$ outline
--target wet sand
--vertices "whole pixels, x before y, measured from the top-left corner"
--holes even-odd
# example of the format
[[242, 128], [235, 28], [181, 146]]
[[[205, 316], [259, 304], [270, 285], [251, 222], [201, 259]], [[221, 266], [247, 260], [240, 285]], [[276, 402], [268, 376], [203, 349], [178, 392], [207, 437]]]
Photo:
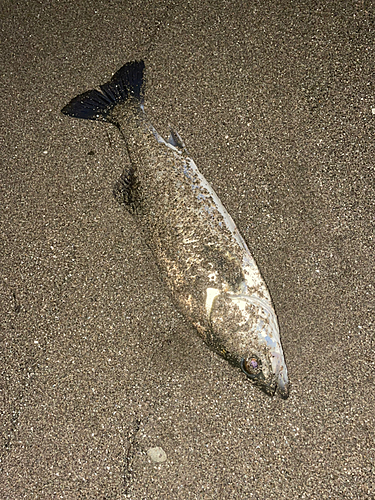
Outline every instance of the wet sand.
[[[375, 497], [374, 290], [374, 134], [375, 112], [374, 81], [374, 4], [367, 2], [189, 2], [100, 2], [96, 3], [55, 1], [3, 7], [1, 38], [2, 53], [1, 188], [1, 394], [1, 499], [244, 499], [370, 499]], [[167, 136], [169, 122], [179, 131], [195, 161], [240, 228], [258, 264], [271, 293], [280, 324], [282, 341], [292, 387], [289, 400], [271, 399], [252, 386], [243, 374], [210, 352], [175, 308], [136, 222], [113, 198], [112, 189], [128, 160], [120, 137], [113, 126], [63, 117], [59, 110], [75, 95], [105, 82], [126, 61], [143, 58], [147, 68], [146, 109], [158, 131]], [[147, 452], [158, 446], [166, 452], [166, 462], [153, 462]]]

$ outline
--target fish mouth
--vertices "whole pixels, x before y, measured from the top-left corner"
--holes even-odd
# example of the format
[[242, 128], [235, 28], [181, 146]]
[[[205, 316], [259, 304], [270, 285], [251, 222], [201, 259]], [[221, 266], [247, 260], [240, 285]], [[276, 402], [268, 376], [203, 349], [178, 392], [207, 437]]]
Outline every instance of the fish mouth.
[[282, 386], [279, 383], [277, 390], [277, 391], [279, 395], [282, 399], [287, 399], [289, 396], [289, 384]]
[[286, 372], [282, 371], [281, 371], [278, 376], [277, 391], [278, 395], [283, 399], [287, 399], [289, 396], [289, 384]]
[[287, 371], [282, 353], [278, 353], [274, 352], [272, 359], [272, 365], [273, 371], [276, 375], [277, 385], [277, 391], [279, 396], [283, 399], [287, 399], [289, 396], [289, 382], [288, 378]]

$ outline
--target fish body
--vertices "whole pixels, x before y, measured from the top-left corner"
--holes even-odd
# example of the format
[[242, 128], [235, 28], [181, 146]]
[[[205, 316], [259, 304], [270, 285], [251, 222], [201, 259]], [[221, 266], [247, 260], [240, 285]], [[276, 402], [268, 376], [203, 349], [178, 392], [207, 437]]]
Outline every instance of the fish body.
[[193, 325], [209, 347], [246, 373], [253, 383], [272, 396], [276, 391], [285, 399], [289, 394], [287, 370], [280, 340], [278, 322], [267, 287], [245, 242], [234, 222], [207, 181], [189, 156], [183, 141], [174, 130], [167, 141], [163, 139], [148, 120], [143, 103], [143, 60], [125, 64], [100, 90], [93, 90], [77, 96], [61, 112], [79, 118], [107, 121], [116, 125], [124, 136], [132, 167], [125, 172], [117, 186], [117, 191], [141, 226], [173, 297], [180, 310]]

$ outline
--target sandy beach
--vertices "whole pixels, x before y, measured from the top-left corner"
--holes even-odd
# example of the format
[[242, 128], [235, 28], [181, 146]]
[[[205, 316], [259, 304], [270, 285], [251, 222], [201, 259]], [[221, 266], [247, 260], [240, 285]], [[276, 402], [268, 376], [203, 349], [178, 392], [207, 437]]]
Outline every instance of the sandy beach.
[[[367, 0], [346, 2], [196, 1], [75, 2], [43, 0], [4, 4], [1, 11], [1, 145], [0, 264], [1, 372], [0, 383], [1, 500], [36, 499], [228, 500], [375, 499], [375, 354], [374, 323], [375, 119], [374, 56], [375, 5]], [[112, 125], [74, 119], [61, 114], [62, 107], [76, 95], [106, 82], [125, 62], [143, 58], [147, 73], [145, 107], [155, 128], [166, 137], [170, 123], [178, 131], [201, 172], [211, 184], [243, 234], [269, 288], [278, 318], [291, 386], [290, 399], [271, 398], [254, 388], [244, 374], [210, 351], [175, 306], [135, 219], [113, 197], [113, 187], [129, 161], [120, 133]], [[154, 448], [162, 448], [161, 461], [155, 461]]]

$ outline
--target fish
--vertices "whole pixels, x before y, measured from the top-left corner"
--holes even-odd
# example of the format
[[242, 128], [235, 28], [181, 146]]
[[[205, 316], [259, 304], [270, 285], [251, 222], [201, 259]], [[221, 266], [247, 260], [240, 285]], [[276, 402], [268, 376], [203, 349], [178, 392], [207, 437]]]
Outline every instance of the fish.
[[124, 139], [131, 166], [125, 169], [115, 190], [139, 225], [177, 307], [193, 326], [209, 348], [243, 372], [254, 385], [270, 396], [277, 394], [285, 400], [289, 395], [289, 384], [286, 364], [280, 338], [278, 321], [267, 286], [247, 245], [239, 230], [212, 187], [196, 166], [179, 134], [171, 128], [169, 137], [166, 141], [153, 126], [147, 116], [144, 103], [146, 82], [144, 60], [130, 61], [120, 68], [108, 82], [73, 98], [62, 110], [63, 114], [76, 118], [106, 122], [116, 126]]

